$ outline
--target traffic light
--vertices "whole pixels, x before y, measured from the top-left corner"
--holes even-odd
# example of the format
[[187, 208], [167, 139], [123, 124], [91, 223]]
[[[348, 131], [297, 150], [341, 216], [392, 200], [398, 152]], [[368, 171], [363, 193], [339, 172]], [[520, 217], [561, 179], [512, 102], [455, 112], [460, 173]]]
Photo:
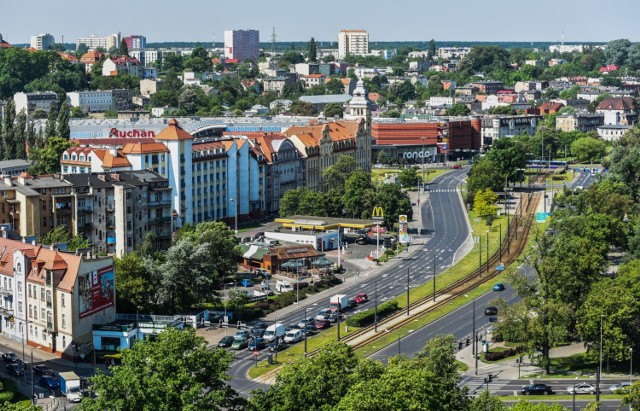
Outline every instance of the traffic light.
[[391, 241], [390, 237], [385, 237], [383, 241], [383, 245], [386, 249], [387, 248], [391, 247]]

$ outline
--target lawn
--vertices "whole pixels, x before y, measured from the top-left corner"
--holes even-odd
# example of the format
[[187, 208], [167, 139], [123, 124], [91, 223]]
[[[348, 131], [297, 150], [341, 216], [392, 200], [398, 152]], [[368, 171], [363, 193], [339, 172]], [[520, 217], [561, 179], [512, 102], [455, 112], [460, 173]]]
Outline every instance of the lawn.
[[[386, 177], [384, 176], [390, 177], [394, 175], [398, 175], [402, 170], [398, 168], [390, 168], [386, 169], [372, 169], [371, 174], [372, 183], [375, 184], [382, 183]], [[425, 169], [424, 174], [424, 178], [426, 182], [428, 182], [441, 175], [452, 170], [448, 169]], [[418, 170], [418, 176], [422, 177], [423, 175], [422, 171]]]

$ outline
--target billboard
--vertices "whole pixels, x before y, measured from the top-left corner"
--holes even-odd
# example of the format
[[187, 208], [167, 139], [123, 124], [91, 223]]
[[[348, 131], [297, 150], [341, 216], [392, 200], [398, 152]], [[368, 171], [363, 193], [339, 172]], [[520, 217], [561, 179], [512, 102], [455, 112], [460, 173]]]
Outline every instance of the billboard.
[[408, 227], [408, 220], [407, 215], [399, 215], [399, 241], [400, 243], [405, 244], [409, 242]]
[[111, 266], [103, 269], [82, 274], [78, 276], [79, 298], [79, 308], [80, 318], [86, 317], [104, 309], [113, 306], [115, 302], [115, 291], [114, 268]]

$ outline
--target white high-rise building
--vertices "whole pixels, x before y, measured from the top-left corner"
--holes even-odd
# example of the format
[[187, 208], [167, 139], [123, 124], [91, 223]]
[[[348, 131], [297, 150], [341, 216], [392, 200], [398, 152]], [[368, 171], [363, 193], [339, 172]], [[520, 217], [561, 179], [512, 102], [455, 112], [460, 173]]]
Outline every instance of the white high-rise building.
[[224, 41], [225, 45], [224, 50], [224, 58], [236, 59], [240, 62], [247, 60], [254, 62], [257, 62], [259, 55], [259, 30], [226, 30], [224, 33]]
[[343, 59], [347, 54], [356, 55], [365, 55], [369, 53], [369, 38], [367, 30], [342, 30], [339, 34], [338, 44], [339, 42], [338, 59]]
[[48, 50], [54, 45], [55, 41], [54, 37], [48, 33], [41, 33], [30, 38], [30, 47], [37, 50]]
[[85, 44], [89, 50], [95, 50], [99, 48], [109, 51], [113, 47], [119, 47], [121, 40], [121, 36], [119, 32], [114, 34], [108, 35], [103, 37], [92, 35], [88, 37], [76, 39], [76, 51], [81, 44]]

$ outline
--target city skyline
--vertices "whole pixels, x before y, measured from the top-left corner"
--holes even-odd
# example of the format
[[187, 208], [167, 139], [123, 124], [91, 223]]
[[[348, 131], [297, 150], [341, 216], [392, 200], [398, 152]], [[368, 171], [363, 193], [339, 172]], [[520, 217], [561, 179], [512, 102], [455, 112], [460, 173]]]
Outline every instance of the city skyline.
[[[73, 43], [77, 37], [84, 37], [94, 34], [100, 36], [119, 32], [123, 35], [140, 34], [147, 37], [148, 42], [190, 41], [223, 43], [223, 32], [228, 29], [255, 29], [260, 31], [260, 42], [269, 42], [274, 26], [277, 41], [305, 41], [312, 37], [321, 42], [336, 42], [341, 29], [363, 29], [369, 32], [371, 44], [377, 41], [428, 41], [432, 38], [442, 41], [503, 41], [526, 42], [532, 41], [555, 42], [564, 37], [565, 42], [606, 42], [619, 38], [640, 41], [640, 28], [634, 20], [640, 5], [632, 0], [614, 0], [605, 7], [598, 0], [583, 0], [578, 6], [550, 0], [542, 0], [534, 6], [515, 5], [504, 0], [486, 0], [482, 3], [459, 0], [429, 4], [413, 1], [403, 8], [392, 8], [380, 0], [373, 0], [364, 6], [357, 4], [341, 4], [339, 8], [321, 7], [315, 9], [301, 8], [298, 1], [280, 0], [275, 4], [259, 2], [212, 4], [202, 0], [193, 0], [185, 10], [176, 10], [168, 0], [158, 0], [152, 8], [147, 4], [117, 0], [110, 2], [110, 8], [96, 10], [77, 0], [62, 0], [52, 3], [43, 3], [30, 0], [21, 2], [11, 1], [10, 11], [0, 16], [0, 32], [8, 42], [18, 44], [29, 43], [30, 36], [42, 33], [51, 33], [58, 42]], [[168, 16], [177, 17], [168, 22]]]

